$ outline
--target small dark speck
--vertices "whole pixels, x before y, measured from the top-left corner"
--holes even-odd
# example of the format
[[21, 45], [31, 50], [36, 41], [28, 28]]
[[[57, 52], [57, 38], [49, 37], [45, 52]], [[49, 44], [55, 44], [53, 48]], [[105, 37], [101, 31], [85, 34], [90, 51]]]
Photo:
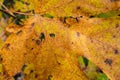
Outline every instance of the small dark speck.
[[114, 36], [113, 34], [113, 38], [116, 38], [115, 34]]
[[9, 49], [10, 45], [10, 43], [6, 43], [5, 46], [6, 49]]
[[49, 36], [51, 37], [55, 37], [55, 34], [54, 33], [50, 33]]
[[118, 28], [119, 26], [119, 24], [115, 24], [117, 25], [114, 27]]
[[40, 45], [41, 41], [40, 40], [36, 40], [36, 44], [39, 45]]
[[83, 18], [83, 16], [80, 16], [80, 18]]
[[30, 49], [33, 50], [33, 48]]
[[118, 54], [119, 52], [116, 48], [114, 51], [115, 54]]
[[31, 26], [33, 27], [35, 24], [36, 23], [32, 23]]
[[120, 14], [117, 15], [120, 16]]
[[104, 62], [109, 65], [111, 66], [113, 61], [110, 59], [106, 59]]
[[30, 73], [33, 73], [35, 71], [31, 70]]
[[96, 17], [92, 15], [88, 18], [93, 18]]
[[71, 43], [74, 44], [74, 42]]
[[32, 39], [33, 42], [35, 39]]
[[93, 39], [91, 37], [90, 39], [91, 43], [93, 43]]
[[80, 8], [80, 6], [77, 6], [76, 9], [79, 10]]
[[80, 35], [80, 33], [78, 31], [77, 34], [78, 38]]

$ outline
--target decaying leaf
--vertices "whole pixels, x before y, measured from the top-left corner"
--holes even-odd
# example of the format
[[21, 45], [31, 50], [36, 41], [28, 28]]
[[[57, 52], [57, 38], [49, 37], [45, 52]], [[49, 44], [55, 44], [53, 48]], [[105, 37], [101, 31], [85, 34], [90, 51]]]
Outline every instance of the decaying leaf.
[[[94, 63], [112, 80], [119, 80], [120, 78], [119, 74], [120, 72], [120, 61], [119, 56], [120, 56], [119, 52], [120, 48], [119, 43], [120, 45], [120, 35], [119, 37], [120, 29], [120, 11], [119, 9], [120, 5], [120, 1], [118, 0], [86, 0], [82, 1], [76, 0], [44, 0], [37, 1], [39, 0], [34, 0], [35, 1], [33, 4], [35, 11], [36, 14], [25, 22], [26, 24], [22, 25], [22, 27], [18, 28], [14, 28], [13, 33], [9, 36], [1, 50], [2, 63], [3, 67], [4, 77], [5, 80], [8, 79], [12, 80], [17, 74], [22, 76], [22, 72], [25, 79], [26, 80], [30, 80], [28, 79], [35, 80], [88, 80], [88, 79], [85, 75], [80, 68], [78, 64], [77, 57], [78, 55], [82, 55], [84, 56]], [[105, 75], [99, 74], [102, 76], [106, 77]], [[31, 0], [29, 1], [32, 2], [33, 0]], [[40, 5], [36, 5], [34, 4], [39, 4]], [[11, 32], [11, 29], [7, 29], [10, 30]]]
[[[50, 78], [60, 80], [66, 79], [67, 80], [71, 79], [74, 80], [87, 80], [86, 76], [83, 73], [79, 68], [77, 61], [77, 59], [74, 52], [69, 44], [70, 43], [68, 35], [69, 35], [69, 30], [60, 23], [60, 21], [54, 20], [53, 18], [53, 20], [46, 18], [45, 19], [39, 16], [39, 18], [35, 18], [31, 19], [34, 21], [29, 21], [30, 23], [25, 25], [24, 27], [21, 32], [22, 33], [17, 34], [15, 33], [11, 34], [5, 43], [5, 45], [9, 44], [9, 46], [4, 46], [2, 50], [3, 66], [5, 71], [5, 75], [11, 77], [18, 73], [22, 71], [23, 66], [26, 65], [24, 68], [23, 72], [25, 72], [25, 79], [28, 80], [29, 78], [39, 80], [45, 80]], [[53, 37], [50, 36], [51, 33], [54, 33], [55, 36]], [[44, 34], [44, 37], [42, 37], [41, 38], [41, 33]], [[34, 27], [33, 25], [30, 25], [34, 23]]]

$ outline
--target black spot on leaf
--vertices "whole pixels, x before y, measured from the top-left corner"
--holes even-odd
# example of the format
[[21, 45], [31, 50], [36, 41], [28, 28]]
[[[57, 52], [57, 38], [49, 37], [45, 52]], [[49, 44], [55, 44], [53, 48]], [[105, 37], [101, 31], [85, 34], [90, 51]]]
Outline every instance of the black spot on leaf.
[[104, 62], [108, 65], [110, 65], [111, 66], [113, 61], [111, 60], [113, 59], [106, 59]]
[[39, 38], [40, 38], [41, 41], [45, 40], [45, 36], [44, 33], [41, 33]]
[[76, 19], [77, 22], [79, 22], [78, 18], [77, 17], [73, 19]]
[[54, 33], [50, 33], [49, 36], [51, 37], [55, 37], [55, 34]]
[[34, 48], [31, 48], [32, 51]]
[[34, 71], [35, 70], [30, 70], [30, 73], [33, 73]]
[[88, 18], [93, 18], [96, 17], [92, 15]]

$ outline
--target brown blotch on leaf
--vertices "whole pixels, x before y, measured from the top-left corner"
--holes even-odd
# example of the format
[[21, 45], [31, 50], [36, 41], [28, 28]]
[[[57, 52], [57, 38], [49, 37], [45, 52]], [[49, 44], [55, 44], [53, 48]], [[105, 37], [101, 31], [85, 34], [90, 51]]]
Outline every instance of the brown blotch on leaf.
[[118, 28], [119, 26], [119, 24], [116, 24], [115, 27]]
[[32, 51], [34, 48], [31, 48]]
[[35, 78], [39, 77], [38, 76], [38, 74], [35, 74]]
[[33, 42], [35, 39], [32, 39]]
[[80, 6], [77, 6], [76, 9], [79, 10], [80, 8]]
[[10, 43], [6, 43], [4, 47], [4, 48], [9, 49], [10, 45]]
[[33, 73], [34, 71], [35, 70], [30, 70], [30, 73]]
[[120, 52], [116, 49], [114, 49], [114, 53], [117, 54]]
[[40, 40], [36, 40], [36, 44], [39, 45], [40, 45], [41, 41]]
[[78, 38], [80, 35], [80, 33], [78, 31], [77, 34]]
[[111, 66], [113, 61], [111, 60], [113, 59], [106, 59], [104, 62], [108, 65], [110, 65]]
[[115, 34], [114, 36], [113, 34], [113, 38], [116, 38]]

